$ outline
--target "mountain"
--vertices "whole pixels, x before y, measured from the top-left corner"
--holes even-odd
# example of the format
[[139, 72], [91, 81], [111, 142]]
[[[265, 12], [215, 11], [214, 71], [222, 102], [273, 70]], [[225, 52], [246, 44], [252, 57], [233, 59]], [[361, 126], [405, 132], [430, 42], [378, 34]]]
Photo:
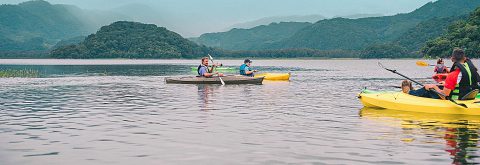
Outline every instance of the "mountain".
[[194, 39], [197, 43], [202, 44], [213, 47], [217, 47], [230, 50], [249, 50], [262, 49], [268, 45], [282, 40], [290, 37], [296, 32], [301, 29], [311, 25], [313, 23], [303, 22], [282, 22], [280, 23], [272, 23], [268, 25], [263, 25], [250, 29], [233, 29], [227, 32], [211, 33], [207, 33], [202, 35], [198, 38]]
[[348, 19], [338, 18], [320, 21], [308, 27], [304, 28], [291, 37], [277, 44], [274, 48], [280, 49], [283, 48], [308, 48], [324, 50], [333, 50], [337, 49], [354, 50], [360, 50], [372, 44], [387, 42], [392, 41], [400, 37], [410, 29], [413, 28], [423, 21], [435, 18], [445, 18], [464, 15], [472, 11], [480, 5], [480, 1], [476, 0], [439, 0], [435, 2], [431, 2], [412, 12], [407, 14], [400, 14], [393, 16], [353, 19]]
[[460, 20], [450, 25], [446, 33], [439, 37], [434, 39], [429, 40], [421, 50], [421, 51], [425, 56], [436, 57], [449, 57], [454, 47], [464, 48], [468, 57], [475, 58], [480, 57], [480, 7], [471, 13], [468, 19], [464, 20]]
[[[45, 45], [53, 44], [62, 39], [69, 38], [81, 35], [86, 35], [90, 29], [81, 19], [69, 12], [69, 8], [73, 8], [73, 6], [61, 5], [52, 5], [45, 1], [40, 0], [30, 1], [18, 4], [19, 5], [0, 5], [0, 12], [0, 36], [11, 40], [10, 44], [16, 45], [20, 47], [24, 43], [36, 38], [41, 38], [45, 40]], [[11, 49], [13, 50], [24, 49], [22, 48]]]
[[183, 38], [178, 34], [168, 30], [162, 27], [158, 27], [153, 24], [146, 24], [134, 22], [120, 21], [103, 27], [94, 34], [88, 36], [85, 40], [78, 44], [65, 46], [56, 49], [51, 52], [51, 56], [55, 58], [190, 58], [209, 53], [210, 48], [198, 45], [193, 42]]
[[379, 14], [352, 14], [352, 15], [336, 16], [332, 17], [335, 18], [341, 18], [356, 19], [362, 18], [377, 17], [381, 17], [385, 15]]
[[326, 19], [328, 18], [321, 15], [296, 15], [294, 16], [285, 16], [269, 17], [263, 18], [256, 20], [243, 23], [238, 23], [226, 28], [226, 31], [233, 29], [248, 29], [263, 25], [268, 25], [272, 23], [289, 22], [308, 22], [312, 23], [316, 22], [320, 20]]
[[[428, 40], [430, 36], [435, 37], [443, 32], [445, 25], [449, 24], [451, 20], [469, 13], [480, 5], [480, 0], [439, 0], [434, 2], [430, 2], [412, 12], [404, 14], [399, 14], [391, 16], [360, 18], [356, 19], [342, 18], [336, 18], [321, 20], [313, 24], [305, 26], [297, 26], [286, 33], [280, 35], [276, 38], [268, 35], [270, 30], [266, 30], [261, 33], [255, 33], [257, 27], [249, 29], [236, 29], [226, 32], [205, 34], [196, 40], [199, 43], [209, 46], [232, 50], [257, 50], [297, 49], [338, 50], [361, 51], [370, 46], [381, 44], [398, 45], [404, 48], [409, 52], [422, 46], [421, 42]], [[281, 24], [277, 24], [274, 29], [282, 29]], [[425, 29], [421, 31], [415, 28]], [[283, 26], [292, 26], [286, 24]], [[270, 26], [262, 27], [269, 28]]]
[[420, 23], [415, 27], [410, 29], [395, 40], [388, 42], [373, 44], [365, 48], [361, 53], [360, 58], [404, 58], [408, 57], [419, 58], [422, 56], [419, 52], [420, 48], [429, 40], [436, 38], [440, 36], [447, 31], [449, 25], [456, 21], [465, 19], [466, 15], [461, 16], [456, 16], [445, 18], [434, 18]]

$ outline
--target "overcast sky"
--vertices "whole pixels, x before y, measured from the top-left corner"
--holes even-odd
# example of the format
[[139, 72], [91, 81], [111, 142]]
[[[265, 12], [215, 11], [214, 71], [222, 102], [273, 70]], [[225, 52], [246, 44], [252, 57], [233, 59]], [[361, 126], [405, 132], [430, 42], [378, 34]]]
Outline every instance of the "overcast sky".
[[[207, 32], [216, 32], [237, 23], [247, 22], [266, 17], [279, 16], [304, 15], [322, 15], [328, 17], [341, 15], [362, 14], [376, 14], [391, 15], [410, 12], [433, 0], [46, 0], [54, 4], [69, 4], [77, 6], [83, 9], [110, 10], [134, 5], [148, 7], [157, 13], [150, 14], [148, 20], [144, 19], [148, 23], [162, 24], [161, 21], [168, 22], [167, 28], [177, 32], [187, 37], [195, 36]], [[1, 4], [17, 4], [26, 0], [0, 0]], [[150, 19], [155, 19], [155, 15], [158, 15], [158, 21]], [[138, 13], [145, 14], [149, 12], [139, 11]], [[136, 13], [136, 11], [129, 11], [129, 13]]]

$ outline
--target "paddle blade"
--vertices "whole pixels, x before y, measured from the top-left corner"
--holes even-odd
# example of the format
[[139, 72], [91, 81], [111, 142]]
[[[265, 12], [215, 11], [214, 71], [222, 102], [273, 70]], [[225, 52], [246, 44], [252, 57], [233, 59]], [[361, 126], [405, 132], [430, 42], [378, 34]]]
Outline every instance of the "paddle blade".
[[213, 61], [213, 58], [209, 53], [208, 55], [211, 61], [212, 59]]
[[225, 85], [225, 83], [221, 77], [219, 75], [219, 78], [221, 82], [222, 85]]
[[429, 64], [427, 62], [423, 61], [418, 61], [417, 60], [416, 65], [421, 66], [429, 66]]

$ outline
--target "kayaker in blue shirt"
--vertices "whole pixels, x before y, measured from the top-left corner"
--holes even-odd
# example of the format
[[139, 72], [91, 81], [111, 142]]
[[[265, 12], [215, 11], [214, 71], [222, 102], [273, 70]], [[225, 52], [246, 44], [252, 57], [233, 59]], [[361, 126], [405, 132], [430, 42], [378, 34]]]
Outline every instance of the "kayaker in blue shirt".
[[197, 71], [198, 75], [202, 77], [212, 77], [212, 76], [217, 74], [219, 76], [223, 76], [223, 74], [218, 72], [216, 72], [212, 73], [214, 69], [217, 65], [215, 64], [212, 65], [212, 67], [208, 67], [209, 63], [209, 58], [207, 57], [203, 57], [201, 60], [201, 65], [198, 66]]
[[245, 63], [240, 66], [240, 73], [241, 75], [253, 77], [255, 72], [259, 72], [257, 70], [253, 70], [250, 68], [252, 61], [248, 59], [245, 59], [244, 62]]

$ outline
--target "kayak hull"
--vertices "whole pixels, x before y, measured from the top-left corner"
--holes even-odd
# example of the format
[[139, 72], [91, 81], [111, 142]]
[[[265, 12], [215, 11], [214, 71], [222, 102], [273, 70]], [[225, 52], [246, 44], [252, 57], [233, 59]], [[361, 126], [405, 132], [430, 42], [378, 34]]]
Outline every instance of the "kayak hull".
[[[166, 83], [175, 84], [222, 84], [220, 78], [218, 77], [213, 77], [209, 78], [203, 77], [169, 77], [165, 78]], [[264, 78], [263, 77], [253, 78], [255, 77], [237, 76], [225, 76], [221, 78], [225, 83], [226, 84], [262, 84]]]
[[255, 77], [265, 77], [264, 80], [281, 81], [288, 81], [290, 77], [290, 73], [262, 73], [260, 74], [256, 74]]
[[456, 101], [460, 104], [465, 104], [468, 108], [463, 107], [448, 100], [444, 100], [427, 98], [419, 97], [403, 93], [404, 92], [373, 92], [368, 90], [364, 90], [359, 94], [359, 98], [362, 104], [366, 107], [389, 109], [414, 112], [428, 113], [451, 114], [476, 115], [480, 115], [480, 100]]

